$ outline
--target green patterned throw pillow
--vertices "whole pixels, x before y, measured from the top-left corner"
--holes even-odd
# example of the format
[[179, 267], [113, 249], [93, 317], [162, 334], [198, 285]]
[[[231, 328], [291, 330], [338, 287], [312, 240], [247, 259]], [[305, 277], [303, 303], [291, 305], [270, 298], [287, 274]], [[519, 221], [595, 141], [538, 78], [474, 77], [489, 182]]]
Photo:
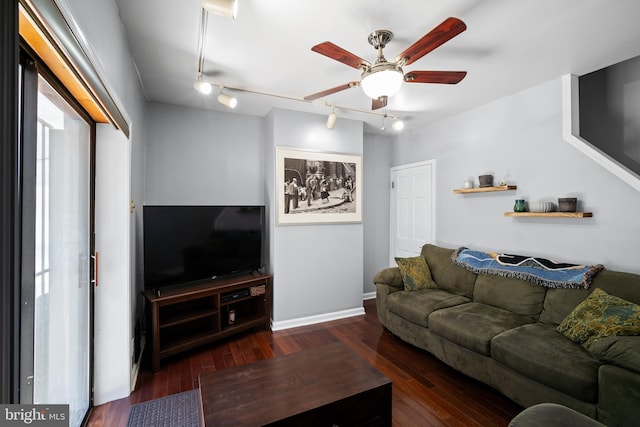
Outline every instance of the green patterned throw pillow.
[[610, 294], [597, 287], [586, 299], [576, 306], [572, 312], [563, 320], [557, 328], [558, 332], [585, 348], [600, 338], [608, 336], [621, 336], [640, 335], [640, 306]]
[[396, 257], [395, 260], [397, 262], [403, 281], [405, 291], [411, 291], [430, 288], [438, 288], [431, 276], [430, 268], [422, 256], [417, 256], [410, 258], [400, 258]]

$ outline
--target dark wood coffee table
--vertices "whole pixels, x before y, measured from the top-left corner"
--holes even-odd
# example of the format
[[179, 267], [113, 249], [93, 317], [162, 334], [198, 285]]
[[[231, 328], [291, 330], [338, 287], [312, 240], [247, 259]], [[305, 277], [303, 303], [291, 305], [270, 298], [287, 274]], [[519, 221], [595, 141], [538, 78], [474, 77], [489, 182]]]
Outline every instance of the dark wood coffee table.
[[333, 426], [391, 426], [391, 381], [344, 344], [334, 343], [325, 346], [232, 368], [200, 375], [200, 390], [204, 416], [205, 426]]

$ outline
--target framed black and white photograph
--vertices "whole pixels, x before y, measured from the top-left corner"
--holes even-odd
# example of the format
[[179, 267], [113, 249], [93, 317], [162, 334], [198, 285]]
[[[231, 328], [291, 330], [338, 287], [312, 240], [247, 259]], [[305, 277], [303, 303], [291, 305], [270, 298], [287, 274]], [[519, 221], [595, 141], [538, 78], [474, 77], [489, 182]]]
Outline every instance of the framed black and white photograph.
[[358, 223], [362, 221], [362, 197], [361, 156], [301, 150], [276, 146], [277, 204], [277, 216], [278, 224]]

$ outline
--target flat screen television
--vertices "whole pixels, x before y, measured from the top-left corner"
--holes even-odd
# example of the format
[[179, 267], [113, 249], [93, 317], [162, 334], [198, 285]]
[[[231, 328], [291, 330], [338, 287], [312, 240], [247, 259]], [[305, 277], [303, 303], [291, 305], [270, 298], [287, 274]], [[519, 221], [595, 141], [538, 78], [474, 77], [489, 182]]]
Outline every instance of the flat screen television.
[[160, 288], [261, 270], [264, 266], [265, 206], [143, 206], [144, 256], [144, 289], [153, 289], [159, 294]]

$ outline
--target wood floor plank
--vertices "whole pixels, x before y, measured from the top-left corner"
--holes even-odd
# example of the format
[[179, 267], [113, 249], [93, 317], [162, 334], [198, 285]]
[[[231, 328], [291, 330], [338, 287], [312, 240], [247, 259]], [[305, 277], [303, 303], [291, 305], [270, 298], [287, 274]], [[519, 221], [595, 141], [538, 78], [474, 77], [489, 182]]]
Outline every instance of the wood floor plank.
[[454, 370], [427, 352], [407, 344], [380, 326], [377, 317], [375, 300], [364, 301], [365, 315], [313, 325], [273, 332], [261, 330], [249, 332], [166, 359], [158, 372], [152, 374], [149, 361], [145, 358], [134, 391], [130, 397], [94, 407], [87, 424], [91, 427], [125, 427], [131, 405], [198, 387], [198, 377], [200, 373], [224, 369], [322, 346], [338, 341], [342, 342], [392, 380], [393, 427], [439, 427], [462, 426], [505, 427], [522, 408], [493, 389]]

